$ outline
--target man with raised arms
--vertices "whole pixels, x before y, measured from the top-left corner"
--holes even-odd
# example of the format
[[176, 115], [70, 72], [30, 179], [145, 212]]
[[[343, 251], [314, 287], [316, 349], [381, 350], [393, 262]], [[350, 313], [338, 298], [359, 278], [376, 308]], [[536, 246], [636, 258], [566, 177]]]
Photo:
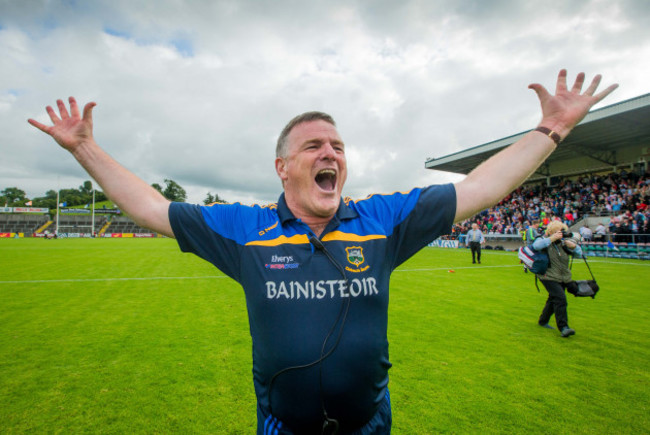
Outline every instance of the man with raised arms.
[[275, 167], [284, 189], [277, 203], [264, 207], [235, 204], [204, 206], [168, 202], [160, 193], [120, 165], [96, 144], [92, 131], [94, 102], [88, 103], [81, 112], [74, 98], [69, 98], [69, 109], [58, 99], [58, 114], [51, 106], [46, 108], [53, 125], [47, 126], [30, 118], [29, 123], [46, 133], [70, 153], [102, 187], [105, 193], [140, 225], [176, 239], [181, 249], [206, 259], [243, 286], [253, 345], [253, 379], [257, 400], [258, 433], [299, 434], [326, 433], [389, 434], [392, 420], [388, 383], [389, 367], [387, 332], [388, 291], [390, 274], [396, 267], [440, 235], [449, 233], [454, 222], [461, 221], [496, 203], [522, 183], [545, 160], [593, 106], [616, 88], [615, 84], [596, 94], [601, 78], [597, 75], [583, 93], [584, 73], [579, 73], [571, 89], [567, 88], [565, 69], [559, 72], [554, 96], [538, 83], [530, 85], [541, 101], [542, 117], [539, 126], [476, 168], [463, 180], [455, 184], [437, 185], [389, 195], [373, 195], [357, 202], [340, 196], [347, 176], [345, 146], [330, 115], [312, 111], [294, 118], [283, 130], [277, 142]]

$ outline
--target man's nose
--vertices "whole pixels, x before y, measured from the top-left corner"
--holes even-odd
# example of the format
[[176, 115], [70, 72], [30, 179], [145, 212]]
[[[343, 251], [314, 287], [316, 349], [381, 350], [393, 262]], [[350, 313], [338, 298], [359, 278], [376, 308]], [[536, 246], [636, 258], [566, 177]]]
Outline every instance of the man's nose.
[[325, 159], [334, 160], [336, 157], [336, 151], [330, 142], [326, 142], [321, 148], [321, 158]]

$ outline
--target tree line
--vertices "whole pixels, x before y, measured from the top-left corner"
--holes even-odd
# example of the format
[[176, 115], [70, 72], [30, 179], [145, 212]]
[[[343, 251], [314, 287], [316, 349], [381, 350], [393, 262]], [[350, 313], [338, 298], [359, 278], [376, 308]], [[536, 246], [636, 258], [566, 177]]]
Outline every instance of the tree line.
[[[43, 197], [27, 198], [25, 191], [17, 187], [7, 187], [0, 191], [0, 206], [13, 207], [22, 207], [29, 206], [34, 207], [55, 209], [57, 206], [57, 191], [53, 190], [48, 190]], [[92, 203], [93, 197], [93, 188], [91, 180], [86, 180], [82, 185], [76, 188], [59, 189], [59, 203], [65, 203], [67, 207], [85, 206]], [[164, 186], [154, 182], [151, 186], [162, 194], [163, 196], [171, 201], [180, 202], [185, 202], [187, 198], [186, 190], [176, 182], [170, 179], [164, 179]], [[203, 202], [204, 204], [219, 203], [227, 202], [218, 196], [220, 195], [208, 192]], [[95, 190], [95, 202], [104, 201], [108, 199], [104, 193], [99, 190]]]

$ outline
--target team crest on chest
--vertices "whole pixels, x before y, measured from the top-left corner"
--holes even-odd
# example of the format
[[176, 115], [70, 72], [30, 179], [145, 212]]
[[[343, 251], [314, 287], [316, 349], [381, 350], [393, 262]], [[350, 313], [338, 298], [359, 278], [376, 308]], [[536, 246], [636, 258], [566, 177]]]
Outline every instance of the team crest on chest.
[[364, 262], [365, 260], [363, 252], [363, 247], [357, 246], [345, 247], [348, 262], [356, 267], [355, 269], [346, 266], [346, 270], [353, 272], [361, 272], [366, 270], [370, 267], [366, 265], [365, 267], [361, 268], [360, 267]]

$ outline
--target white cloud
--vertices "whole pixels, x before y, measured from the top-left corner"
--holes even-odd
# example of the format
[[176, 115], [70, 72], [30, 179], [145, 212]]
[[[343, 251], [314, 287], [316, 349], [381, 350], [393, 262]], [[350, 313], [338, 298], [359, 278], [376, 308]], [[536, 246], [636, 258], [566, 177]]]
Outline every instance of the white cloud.
[[48, 122], [43, 107], [74, 94], [80, 102], [97, 101], [94, 113], [96, 138], [108, 152], [151, 184], [171, 177], [188, 190], [192, 202], [201, 202], [208, 191], [235, 202], [273, 202], [281, 190], [273, 166], [275, 138], [286, 122], [301, 111], [320, 110], [333, 114], [348, 148], [350, 176], [344, 193], [359, 197], [375, 191], [393, 191], [434, 182], [455, 181], [459, 177], [424, 170], [425, 158], [440, 156], [531, 128], [539, 119], [538, 102], [526, 85], [537, 81], [552, 89], [558, 69], [566, 66], [571, 72], [603, 73], [605, 84], [618, 81], [622, 87], [603, 104], [608, 104], [649, 92], [645, 73], [650, 67], [650, 29], [647, 25], [650, 6], [644, 1], [529, 2], [421, 1], [367, 3], [359, 2], [276, 2], [186, 1], [134, 2], [124, 0], [72, 3], [60, 1], [0, 2], [0, 55], [3, 59], [3, 73], [0, 77], [0, 127], [4, 134], [0, 146], [5, 169], [0, 175], [0, 188], [17, 185], [31, 196], [42, 196], [60, 178], [63, 187], [79, 186], [87, 177], [74, 160], [48, 138], [25, 123], [30, 116]]

